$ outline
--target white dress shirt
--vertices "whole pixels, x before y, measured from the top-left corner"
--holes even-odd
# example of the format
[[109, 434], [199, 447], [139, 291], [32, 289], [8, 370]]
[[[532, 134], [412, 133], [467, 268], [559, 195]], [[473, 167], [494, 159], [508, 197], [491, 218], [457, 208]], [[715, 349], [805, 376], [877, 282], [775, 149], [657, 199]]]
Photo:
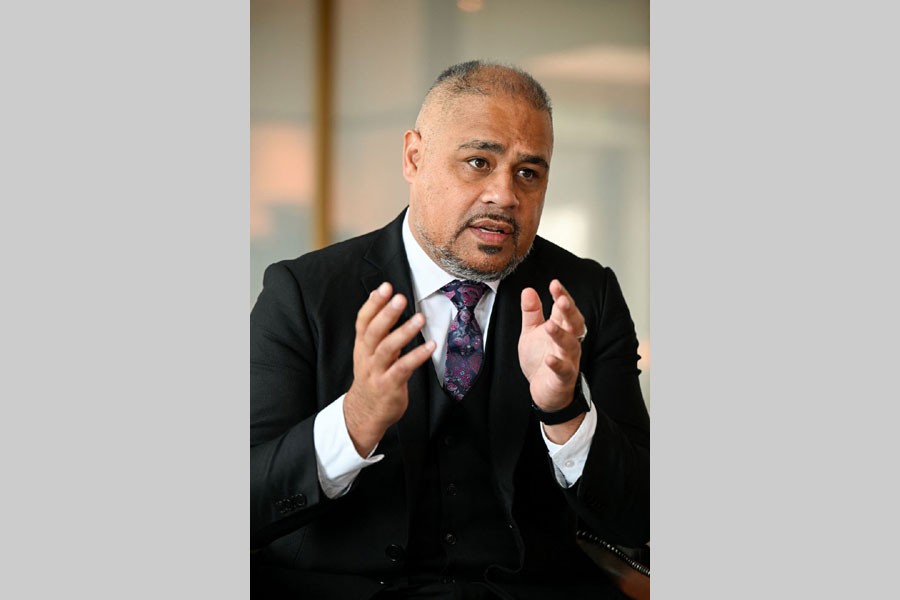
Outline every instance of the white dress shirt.
[[[407, 211], [402, 227], [403, 242], [410, 267], [417, 311], [423, 313], [426, 319], [422, 332], [424, 339], [436, 341], [436, 349], [432, 356], [434, 367], [439, 381], [443, 381], [447, 348], [447, 336], [450, 324], [456, 315], [456, 309], [448, 298], [439, 289], [456, 278], [444, 271], [431, 260], [412, 235]], [[347, 430], [343, 409], [345, 394], [319, 412], [314, 422], [314, 443], [318, 468], [318, 478], [323, 491], [330, 498], [336, 498], [347, 492], [358, 474], [362, 469], [381, 460], [383, 455], [375, 453], [377, 446], [367, 458], [359, 457]], [[596, 412], [592, 406], [574, 435], [562, 446], [548, 440], [541, 426], [541, 433], [555, 468], [556, 478], [561, 487], [570, 487], [581, 477], [597, 422]], [[500, 281], [485, 282], [488, 288], [473, 311], [483, 333], [484, 348], [486, 347], [492, 309]], [[582, 386], [588, 402], [592, 402], [587, 384], [582, 375]], [[529, 402], [529, 398], [523, 398], [522, 402]]]

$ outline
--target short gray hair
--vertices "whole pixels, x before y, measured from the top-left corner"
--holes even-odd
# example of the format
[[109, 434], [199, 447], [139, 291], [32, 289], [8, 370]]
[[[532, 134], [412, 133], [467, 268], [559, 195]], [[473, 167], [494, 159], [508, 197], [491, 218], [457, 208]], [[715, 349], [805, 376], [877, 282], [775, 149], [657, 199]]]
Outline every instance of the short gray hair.
[[530, 74], [515, 66], [478, 60], [473, 60], [449, 66], [438, 76], [427, 92], [423, 105], [427, 104], [436, 96], [447, 96], [448, 98], [467, 94], [488, 95], [500, 92], [525, 100], [538, 110], [547, 112], [552, 121], [552, 109], [550, 99], [544, 88]]

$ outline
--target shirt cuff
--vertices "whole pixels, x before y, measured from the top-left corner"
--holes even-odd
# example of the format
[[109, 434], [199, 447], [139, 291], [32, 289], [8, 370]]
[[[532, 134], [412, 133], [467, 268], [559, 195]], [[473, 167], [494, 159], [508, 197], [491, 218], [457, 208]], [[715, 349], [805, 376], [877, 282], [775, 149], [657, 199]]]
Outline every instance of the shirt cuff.
[[597, 414], [591, 398], [590, 390], [582, 374], [581, 379], [582, 389], [587, 400], [591, 406], [591, 410], [587, 412], [580, 426], [568, 441], [562, 445], [555, 444], [546, 437], [543, 424], [540, 426], [541, 434], [548, 449], [548, 453], [553, 463], [557, 481], [561, 487], [568, 488], [572, 487], [581, 476], [590, 450], [592, 440], [597, 424]]
[[348, 432], [344, 416], [343, 406], [345, 394], [319, 412], [314, 420], [313, 433], [319, 483], [327, 498], [334, 499], [346, 494], [360, 471], [367, 466], [377, 463], [383, 458], [384, 454], [374, 455], [377, 444], [367, 458], [362, 458], [357, 452]]

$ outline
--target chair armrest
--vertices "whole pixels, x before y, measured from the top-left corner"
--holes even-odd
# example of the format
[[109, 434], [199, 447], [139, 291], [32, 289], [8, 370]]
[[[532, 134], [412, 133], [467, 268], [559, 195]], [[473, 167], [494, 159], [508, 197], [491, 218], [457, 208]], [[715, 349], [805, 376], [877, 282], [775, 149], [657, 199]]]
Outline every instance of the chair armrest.
[[576, 534], [576, 541], [581, 548], [610, 578], [623, 593], [634, 600], [649, 600], [650, 592], [649, 548], [641, 549], [632, 549], [624, 548], [608, 543], [590, 532], [579, 530]]

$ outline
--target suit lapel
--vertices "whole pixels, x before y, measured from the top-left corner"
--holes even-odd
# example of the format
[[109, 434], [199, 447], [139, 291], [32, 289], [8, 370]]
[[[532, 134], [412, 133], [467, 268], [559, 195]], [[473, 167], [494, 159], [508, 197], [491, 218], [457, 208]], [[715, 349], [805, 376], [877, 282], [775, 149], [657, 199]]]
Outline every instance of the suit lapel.
[[[414, 497], [424, 464], [425, 448], [428, 442], [429, 399], [428, 376], [434, 377], [431, 365], [427, 363], [415, 370], [408, 383], [409, 404], [406, 413], [394, 426], [388, 429], [386, 436], [397, 435], [404, 465], [408, 506], [412, 509]], [[413, 316], [416, 308], [410, 271], [402, 240], [402, 226], [405, 211], [384, 229], [366, 254], [365, 259], [372, 269], [362, 277], [362, 283], [368, 293], [385, 281], [391, 283], [395, 293], [403, 294], [409, 301], [398, 322], [404, 322]], [[402, 350], [404, 354], [424, 342], [424, 337], [420, 334]]]

